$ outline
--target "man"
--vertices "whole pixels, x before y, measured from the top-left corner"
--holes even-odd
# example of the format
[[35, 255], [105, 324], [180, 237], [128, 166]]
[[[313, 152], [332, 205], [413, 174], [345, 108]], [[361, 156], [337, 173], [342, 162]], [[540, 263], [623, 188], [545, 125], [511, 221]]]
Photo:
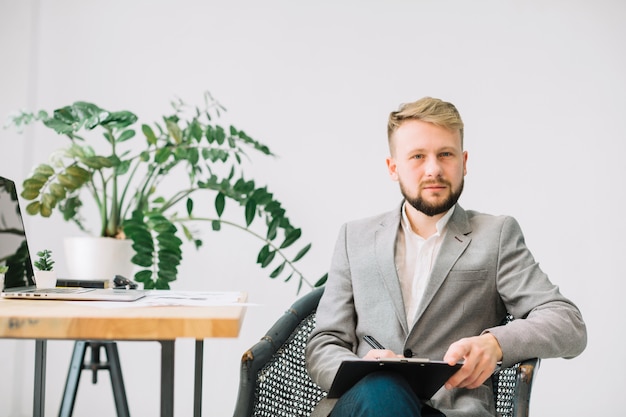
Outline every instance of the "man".
[[[404, 380], [396, 375], [382, 372], [365, 377], [338, 400], [323, 399], [315, 409], [313, 416], [373, 416], [414, 417], [425, 416], [470, 417], [495, 416], [495, 409], [490, 378], [500, 360], [505, 368], [530, 357], [575, 357], [586, 347], [586, 328], [579, 311], [543, 273], [526, 246], [519, 224], [509, 216], [493, 216], [463, 209], [457, 202], [462, 192], [468, 154], [463, 148], [463, 122], [454, 104], [427, 97], [391, 112], [388, 124], [389, 156], [387, 162], [390, 178], [399, 183], [404, 200], [394, 211], [345, 224], [340, 230], [325, 290], [317, 311], [317, 323], [307, 347], [307, 366], [312, 379], [324, 389], [329, 389], [342, 360], [408, 356], [442, 360], [452, 364], [463, 362], [462, 366], [428, 402], [422, 404]], [[362, 338], [370, 334], [387, 349], [372, 349]], [[516, 320], [505, 326], [499, 326], [508, 311]]]

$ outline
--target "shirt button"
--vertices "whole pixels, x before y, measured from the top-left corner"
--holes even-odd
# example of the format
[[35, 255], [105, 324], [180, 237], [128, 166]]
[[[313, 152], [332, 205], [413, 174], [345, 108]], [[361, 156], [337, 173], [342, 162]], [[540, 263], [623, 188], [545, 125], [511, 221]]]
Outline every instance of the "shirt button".
[[403, 353], [404, 355], [404, 357], [409, 358], [413, 357], [413, 352], [409, 349], [405, 349]]

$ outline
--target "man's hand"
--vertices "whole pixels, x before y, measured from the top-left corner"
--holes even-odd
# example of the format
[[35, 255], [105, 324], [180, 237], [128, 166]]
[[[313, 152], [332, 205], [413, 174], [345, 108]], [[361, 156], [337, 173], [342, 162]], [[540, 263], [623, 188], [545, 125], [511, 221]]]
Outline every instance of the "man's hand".
[[445, 384], [445, 389], [460, 388], [466, 388], [473, 389], [478, 387], [492, 375], [496, 367], [498, 361], [502, 360], [502, 351], [496, 338], [489, 332], [479, 336], [464, 338], [454, 343], [450, 346], [443, 359], [449, 364], [453, 365], [463, 360], [464, 364]]

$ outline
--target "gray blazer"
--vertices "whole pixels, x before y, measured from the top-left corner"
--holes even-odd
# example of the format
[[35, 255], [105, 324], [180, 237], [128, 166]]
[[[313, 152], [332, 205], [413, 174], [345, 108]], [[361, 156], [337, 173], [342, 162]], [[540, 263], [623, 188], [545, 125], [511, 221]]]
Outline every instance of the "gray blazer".
[[[402, 353], [408, 349], [417, 357], [442, 359], [450, 344], [461, 338], [491, 332], [498, 340], [503, 352], [503, 366], [507, 367], [527, 358], [573, 357], [581, 353], [586, 345], [586, 328], [579, 310], [549, 280], [529, 251], [518, 223], [511, 217], [489, 215], [463, 210], [458, 204], [451, 218], [413, 327], [408, 327], [394, 256], [394, 249], [401, 216], [401, 208], [378, 216], [345, 224], [341, 228], [333, 256], [325, 291], [317, 311], [317, 323], [307, 347], [307, 366], [312, 379], [324, 389], [328, 391], [341, 361], [364, 356], [371, 348], [363, 340], [364, 335], [371, 335], [393, 352]], [[441, 390], [431, 399], [431, 405], [450, 416], [495, 416], [491, 381], [487, 380], [481, 387], [473, 390], [463, 389]], [[328, 416], [336, 400], [322, 399], [312, 416]], [[498, 326], [508, 312], [518, 319], [506, 326]]]

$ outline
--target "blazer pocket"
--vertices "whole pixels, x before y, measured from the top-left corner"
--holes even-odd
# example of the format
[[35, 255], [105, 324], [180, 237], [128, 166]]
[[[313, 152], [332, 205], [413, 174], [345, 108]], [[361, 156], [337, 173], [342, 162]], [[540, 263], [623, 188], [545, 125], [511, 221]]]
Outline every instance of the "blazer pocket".
[[481, 281], [487, 279], [488, 274], [488, 270], [453, 270], [449, 272], [448, 280], [456, 282], [462, 281]]

